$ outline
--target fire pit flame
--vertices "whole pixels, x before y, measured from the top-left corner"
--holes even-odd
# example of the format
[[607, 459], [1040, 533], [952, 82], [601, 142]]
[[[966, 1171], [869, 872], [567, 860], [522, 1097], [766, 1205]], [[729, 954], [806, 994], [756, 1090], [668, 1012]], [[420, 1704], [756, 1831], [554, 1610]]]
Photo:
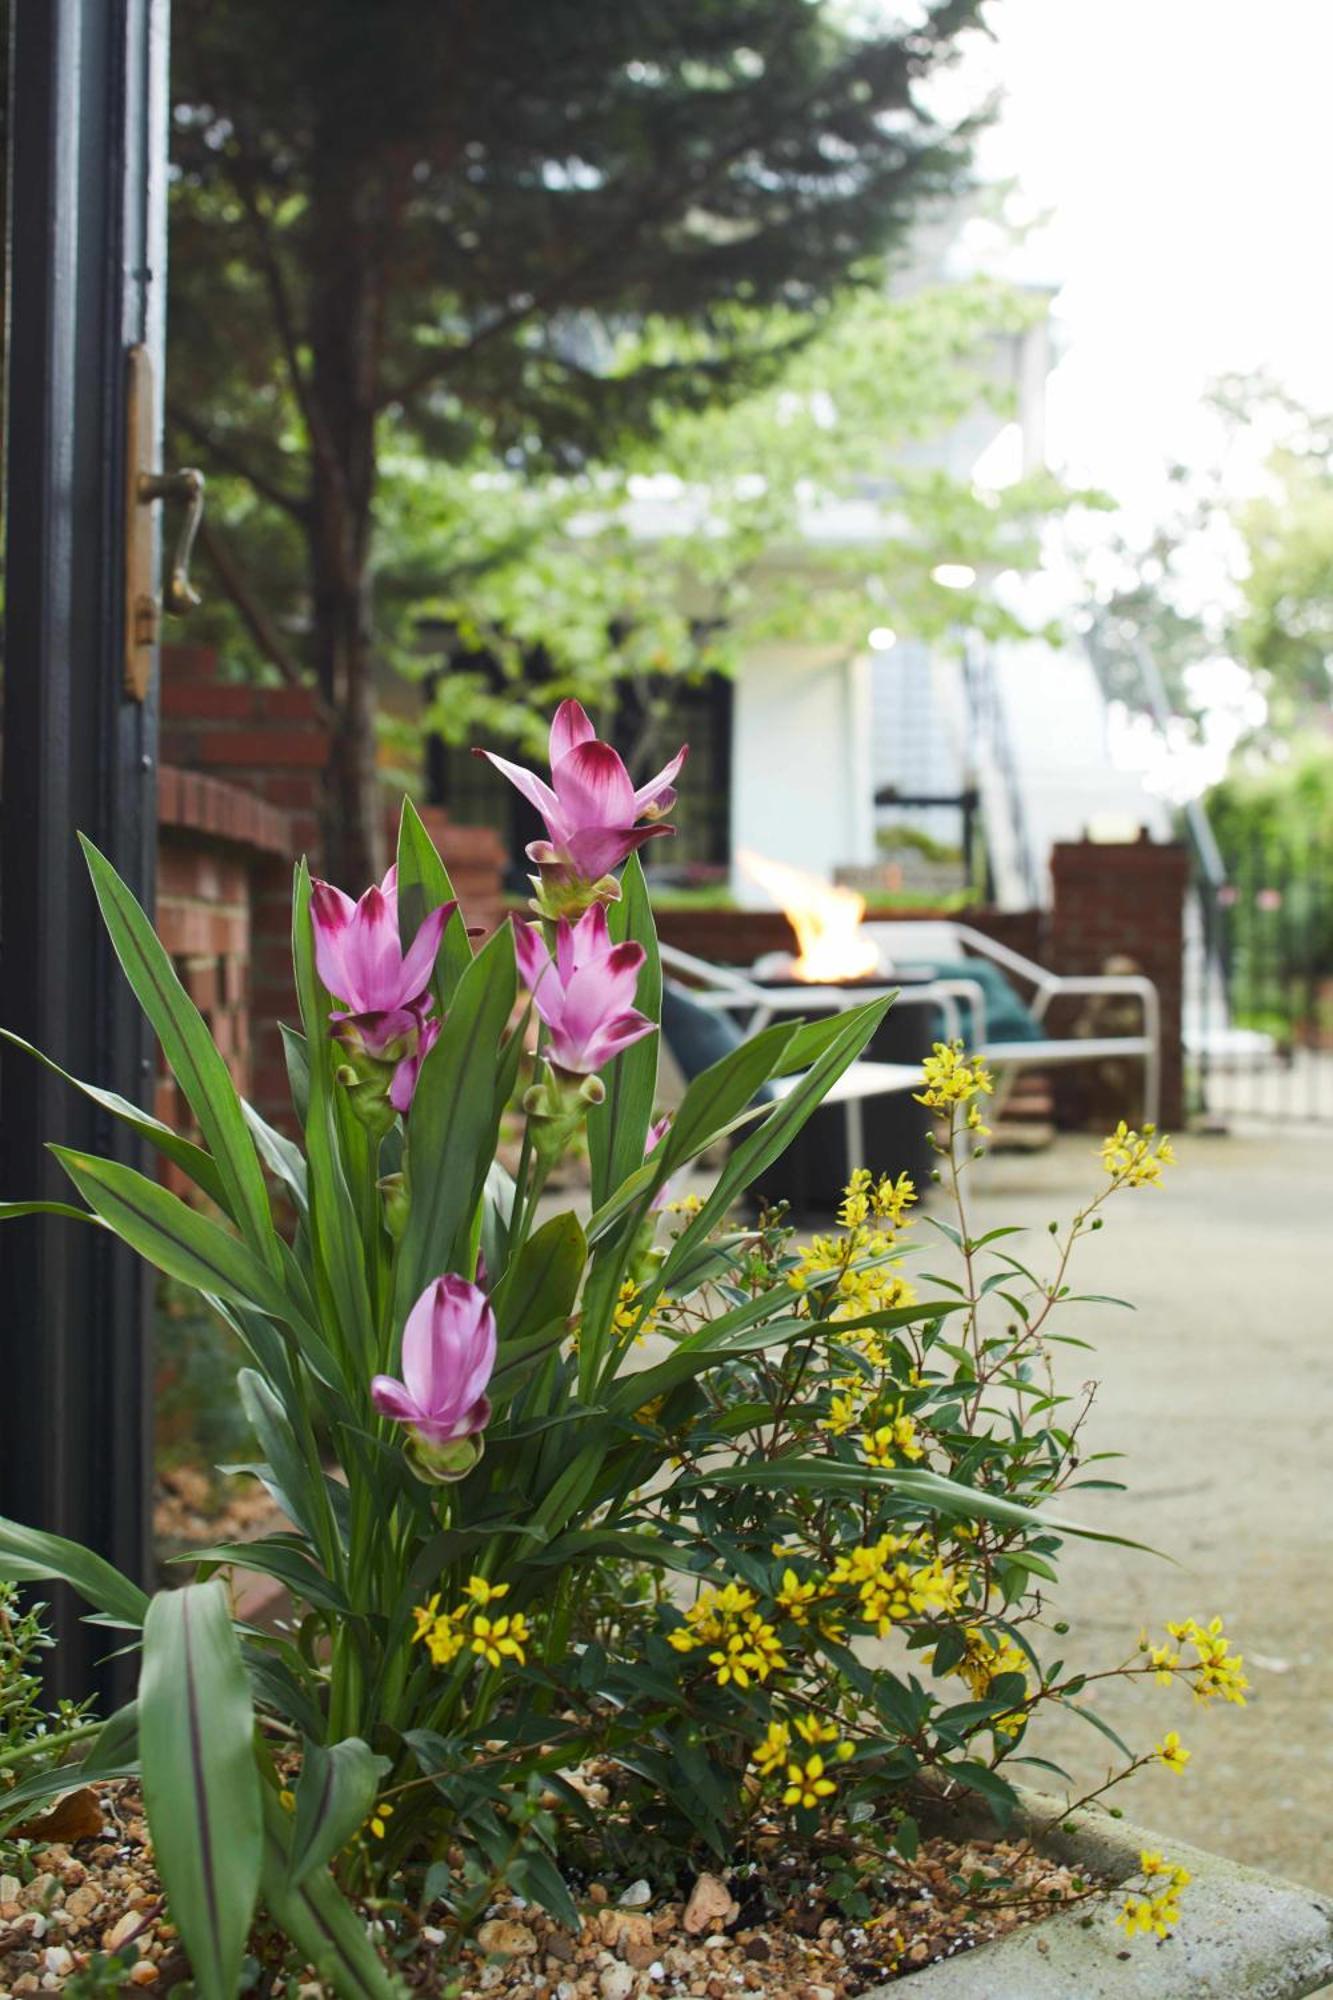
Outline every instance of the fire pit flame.
[[839, 983], [865, 978], [879, 970], [879, 955], [873, 941], [858, 934], [865, 907], [865, 898], [852, 889], [824, 881], [808, 871], [765, 857], [750, 850], [742, 850], [737, 857], [746, 874], [768, 893], [789, 919], [798, 940], [798, 954], [789, 969], [792, 977], [803, 983]]

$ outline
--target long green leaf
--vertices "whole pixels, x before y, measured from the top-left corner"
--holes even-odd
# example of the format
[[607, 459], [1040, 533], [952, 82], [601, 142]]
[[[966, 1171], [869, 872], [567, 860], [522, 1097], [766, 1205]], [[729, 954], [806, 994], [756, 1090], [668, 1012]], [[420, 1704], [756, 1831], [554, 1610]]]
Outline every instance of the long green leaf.
[[884, 1468], [793, 1456], [772, 1461], [756, 1460], [709, 1468], [706, 1472], [687, 1475], [675, 1483], [684, 1489], [698, 1485], [747, 1485], [781, 1491], [823, 1489], [862, 1492], [869, 1487], [884, 1487], [924, 1506], [965, 1518], [987, 1519], [1006, 1526], [1031, 1528], [1105, 1542], [1147, 1553], [1144, 1545], [1119, 1536], [1093, 1530], [931, 1472], [913, 1468]]
[[[423, 920], [430, 912], [457, 899], [450, 877], [412, 801], [404, 796], [400, 818], [396, 860], [400, 934], [404, 950], [409, 946]], [[446, 1015], [458, 983], [472, 958], [472, 951], [461, 906], [455, 909], [446, 927], [432, 983], [440, 1016]]]
[[301, 1420], [290, 1416], [278, 1395], [257, 1371], [243, 1368], [236, 1379], [243, 1409], [287, 1500], [295, 1523], [320, 1551], [330, 1552], [338, 1545], [338, 1525], [333, 1518], [322, 1468], [303, 1455], [297, 1441], [297, 1426]]
[[326, 1870], [314, 1869], [294, 1887], [291, 1878], [291, 1850], [294, 1825], [270, 1787], [264, 1786], [263, 1897], [272, 1917], [315, 1971], [342, 2000], [403, 2000], [404, 1987], [389, 1974], [372, 1946], [363, 1924]]
[[394, 1317], [399, 1325], [426, 1286], [443, 1273], [461, 1268], [460, 1259], [494, 1156], [503, 1105], [495, 1084], [502, 1043], [517, 992], [512, 932], [507, 924], [496, 933], [463, 973], [440, 1036], [422, 1065], [410, 1114], [408, 1153], [412, 1203], [398, 1258]]
[[16, 1219], [36, 1215], [53, 1215], [92, 1223], [98, 1219], [87, 1210], [78, 1208], [71, 1204], [55, 1201], [31, 1200], [33, 1201], [0, 1202], [0, 1220]]
[[[599, 1206], [643, 1161], [656, 1090], [659, 1049], [657, 1036], [646, 1036], [618, 1055], [601, 1074], [607, 1097], [589, 1112], [587, 1124], [593, 1206]], [[642, 945], [646, 957], [638, 978], [636, 1007], [652, 1021], [661, 1022], [662, 977], [655, 925], [639, 855], [631, 855], [622, 877], [621, 900], [610, 909], [609, 928], [614, 941], [631, 940]]]
[[351, 1607], [343, 1591], [327, 1575], [304, 1546], [293, 1537], [273, 1534], [247, 1541], [222, 1543], [192, 1548], [173, 1558], [174, 1562], [225, 1565], [267, 1575], [298, 1598], [343, 1619], [351, 1615]]
[[276, 1265], [276, 1236], [263, 1175], [233, 1081], [199, 1011], [190, 1000], [145, 913], [105, 857], [83, 835], [79, 835], [97, 898], [117, 957], [160, 1042], [169, 1065], [195, 1115], [215, 1165], [225, 1197], [224, 1204], [252, 1250], [268, 1264]]
[[201, 1148], [117, 1093], [92, 1085], [73, 1076], [36, 1047], [10, 1031], [0, 1029], [0, 1039], [30, 1055], [72, 1087], [119, 1119], [185, 1172], [205, 1194], [223, 1208], [227, 1208], [227, 1195], [222, 1179], [210, 1155]]
[[357, 1218], [336, 1142], [329, 1045], [328, 999], [316, 973], [310, 905], [310, 877], [304, 861], [296, 870], [293, 900], [293, 963], [306, 1043], [307, 1114], [305, 1127], [310, 1227], [315, 1261], [339, 1328], [348, 1378], [363, 1377], [377, 1364], [372, 1310]]
[[389, 1760], [372, 1753], [366, 1742], [353, 1736], [328, 1747], [313, 1741], [305, 1742], [295, 1797], [295, 1820], [289, 1868], [293, 1886], [329, 1861], [362, 1827], [373, 1805], [381, 1776], [389, 1767]]
[[278, 1278], [239, 1240], [152, 1180], [118, 1163], [53, 1145], [51, 1150], [88, 1204], [116, 1234], [159, 1269], [205, 1293], [211, 1293], [247, 1305], [255, 1305], [270, 1316], [285, 1320], [296, 1316]]
[[269, 1125], [248, 1101], [242, 1100], [243, 1114], [262, 1161], [272, 1175], [281, 1182], [301, 1216], [308, 1213], [307, 1171], [304, 1155], [295, 1143]]
[[28, 1581], [59, 1579], [68, 1583], [96, 1610], [115, 1623], [134, 1628], [142, 1626], [149, 1601], [145, 1592], [98, 1554], [60, 1536], [32, 1529], [0, 1516], [0, 1579]]
[[157, 1594], [148, 1609], [139, 1690], [140, 1756], [146, 1814], [172, 1919], [181, 1931], [201, 2000], [234, 2000], [259, 1886], [263, 1830], [259, 1774], [255, 1763], [253, 1702], [224, 1587], [215, 1581]]
[[502, 1363], [506, 1358], [506, 1349], [512, 1342], [520, 1342], [572, 1312], [587, 1256], [586, 1240], [577, 1216], [572, 1211], [553, 1216], [529, 1238], [495, 1297]]

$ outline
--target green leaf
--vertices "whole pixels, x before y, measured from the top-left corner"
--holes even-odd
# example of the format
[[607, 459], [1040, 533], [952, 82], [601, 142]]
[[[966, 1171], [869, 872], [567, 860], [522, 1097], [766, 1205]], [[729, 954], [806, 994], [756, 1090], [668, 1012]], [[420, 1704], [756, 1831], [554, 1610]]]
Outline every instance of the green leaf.
[[0, 1039], [29, 1054], [72, 1087], [119, 1119], [184, 1171], [202, 1191], [223, 1208], [227, 1207], [226, 1191], [216, 1166], [208, 1153], [119, 1094], [82, 1081], [63, 1069], [42, 1051], [10, 1031], [0, 1029]]
[[271, 1915], [322, 1981], [326, 1982], [342, 2000], [403, 2000], [404, 1988], [387, 1971], [370, 1942], [364, 1926], [326, 1870], [313, 1870], [294, 1886], [291, 1877], [291, 1852], [294, 1824], [269, 1786], [263, 1787], [263, 1897]]
[[[587, 1121], [593, 1206], [599, 1206], [643, 1162], [656, 1091], [659, 1050], [657, 1036], [645, 1036], [614, 1059], [601, 1074], [607, 1092], [604, 1101], [590, 1110]], [[639, 974], [635, 1005], [650, 1021], [661, 1022], [662, 978], [655, 925], [639, 855], [628, 860], [622, 877], [621, 900], [611, 907], [607, 924], [614, 941], [632, 940], [643, 947], [646, 958]]]
[[388, 1759], [374, 1755], [363, 1740], [353, 1736], [330, 1746], [310, 1741], [305, 1742], [297, 1787], [293, 1836], [289, 1864], [289, 1879], [294, 1887], [316, 1868], [324, 1866], [361, 1829], [373, 1805], [381, 1775], [390, 1768]]
[[773, 1076], [797, 1030], [796, 1022], [779, 1022], [759, 1032], [703, 1071], [687, 1087], [668, 1133], [654, 1155], [661, 1154], [661, 1178], [683, 1166], [730, 1129], [735, 1120], [750, 1108], [759, 1089]]
[[156, 1267], [205, 1293], [214, 1293], [239, 1304], [256, 1306], [273, 1318], [293, 1319], [293, 1308], [278, 1278], [246, 1245], [154, 1181], [116, 1162], [53, 1145], [51, 1150], [90, 1207], [127, 1243]]
[[426, 1286], [442, 1274], [457, 1269], [493, 1159], [504, 1104], [496, 1088], [501, 1047], [516, 995], [516, 974], [511, 927], [506, 924], [493, 936], [463, 974], [439, 1038], [422, 1065], [411, 1110], [408, 1152], [412, 1196], [408, 1222], [398, 1254], [395, 1312], [399, 1326]]
[[[428, 913], [457, 899], [450, 877], [411, 799], [403, 797], [397, 847], [397, 879], [400, 938], [406, 951]], [[447, 1013], [459, 980], [473, 957], [463, 912], [457, 907], [446, 926], [432, 984], [441, 1018]]]
[[822, 1054], [788, 1094], [765, 1113], [756, 1128], [734, 1147], [711, 1192], [687, 1228], [680, 1233], [653, 1286], [653, 1296], [673, 1282], [739, 1194], [784, 1152], [843, 1072], [855, 1062], [881, 1022], [890, 1002], [884, 998], [847, 1011], [839, 1017], [839, 1030]]
[[223, 1585], [216, 1581], [157, 1594], [148, 1608], [139, 1689], [140, 1756], [146, 1814], [171, 1915], [188, 1950], [197, 1991], [204, 2000], [234, 2000], [258, 1891], [262, 1852], [260, 1781], [253, 1747], [254, 1717], [250, 1688]]
[[0, 1220], [16, 1219], [39, 1214], [61, 1216], [86, 1222], [98, 1220], [88, 1210], [75, 1207], [71, 1204], [54, 1201], [32, 1200], [34, 1201], [0, 1202]]
[[341, 1618], [349, 1617], [352, 1609], [344, 1593], [316, 1562], [303, 1544], [288, 1535], [274, 1534], [243, 1542], [230, 1542], [192, 1548], [172, 1558], [172, 1562], [225, 1565], [268, 1575], [299, 1599]]
[[259, 1373], [247, 1368], [238, 1373], [237, 1386], [243, 1408], [284, 1495], [293, 1520], [319, 1549], [329, 1551], [338, 1543], [338, 1527], [332, 1515], [322, 1468], [311, 1465], [298, 1448], [295, 1425], [277, 1394]]
[[508, 1345], [522, 1341], [572, 1313], [587, 1257], [587, 1244], [577, 1216], [571, 1211], [552, 1217], [528, 1239], [500, 1287], [495, 1300], [500, 1340], [499, 1360], [504, 1362]]
[[187, 994], [144, 912], [104, 856], [83, 835], [79, 835], [97, 898], [116, 955], [160, 1042], [169, 1067], [193, 1110], [220, 1178], [225, 1207], [253, 1251], [269, 1265], [276, 1264], [276, 1237], [262, 1171], [246, 1127], [235, 1085], [202, 1017]]
[[285, 1061], [294, 1112], [302, 1129], [307, 1124], [310, 1088], [308, 1044], [305, 1036], [283, 1023], [278, 1024], [283, 1043]]
[[295, 1143], [269, 1125], [248, 1101], [242, 1100], [242, 1111], [262, 1161], [269, 1171], [285, 1188], [298, 1212], [304, 1217], [308, 1211], [307, 1170], [304, 1155]]
[[129, 1628], [142, 1626], [149, 1601], [146, 1593], [99, 1555], [63, 1537], [31, 1529], [0, 1516], [0, 1578], [19, 1581], [64, 1580], [107, 1619]]

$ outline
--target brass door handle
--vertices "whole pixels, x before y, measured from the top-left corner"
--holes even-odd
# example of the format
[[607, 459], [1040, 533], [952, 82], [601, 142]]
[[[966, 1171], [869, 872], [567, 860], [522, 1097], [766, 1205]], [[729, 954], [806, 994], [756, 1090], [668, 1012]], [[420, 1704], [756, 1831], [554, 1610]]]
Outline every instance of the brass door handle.
[[[189, 562], [203, 514], [205, 482], [202, 472], [190, 467], [171, 473], [152, 470], [156, 449], [155, 426], [156, 411], [151, 357], [144, 346], [129, 349], [126, 418], [125, 542], [124, 589], [124, 678], [127, 694], [141, 702], [147, 693], [163, 610], [182, 617], [202, 602], [189, 579]], [[187, 503], [164, 588], [159, 596], [154, 566], [155, 543], [152, 507], [172, 499]]]
[[181, 500], [187, 502], [187, 509], [177, 541], [169, 574], [163, 590], [163, 607], [169, 614], [181, 616], [198, 607], [202, 599], [190, 582], [188, 572], [190, 558], [203, 515], [205, 500], [205, 477], [197, 468], [185, 468], [173, 473], [140, 473], [136, 487], [140, 505], [149, 505], [156, 501]]

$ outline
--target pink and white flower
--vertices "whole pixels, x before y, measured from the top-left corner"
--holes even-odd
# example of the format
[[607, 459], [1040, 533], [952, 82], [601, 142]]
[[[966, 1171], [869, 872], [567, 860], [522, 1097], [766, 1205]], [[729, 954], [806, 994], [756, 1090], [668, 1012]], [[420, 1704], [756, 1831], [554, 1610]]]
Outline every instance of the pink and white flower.
[[528, 844], [528, 857], [542, 867], [559, 867], [585, 883], [598, 880], [649, 839], [675, 831], [660, 821], [677, 799], [674, 782], [686, 758], [688, 746], [683, 746], [655, 777], [636, 789], [617, 750], [599, 739], [582, 705], [571, 699], [560, 704], [551, 723], [549, 742], [551, 781], [549, 785], [534, 773], [489, 751], [481, 751], [542, 815], [549, 838]]
[[595, 904], [575, 923], [560, 919], [554, 958], [539, 927], [515, 920], [515, 944], [520, 973], [549, 1032], [546, 1054], [555, 1068], [571, 1075], [593, 1075], [624, 1049], [652, 1031], [655, 1024], [634, 1007], [638, 977], [645, 958], [643, 947], [633, 942], [611, 943], [604, 906]]
[[485, 1391], [495, 1365], [497, 1337], [495, 1317], [487, 1296], [479, 1287], [458, 1275], [444, 1275], [427, 1288], [407, 1315], [402, 1339], [402, 1380], [377, 1374], [369, 1385], [373, 1403], [382, 1414], [408, 1427], [422, 1445], [433, 1449], [475, 1436], [490, 1421], [491, 1407]]
[[407, 1111], [424, 1058], [440, 1032], [440, 1021], [429, 1018], [432, 1004], [429, 988], [442, 938], [456, 905], [449, 902], [426, 915], [406, 953], [400, 943], [395, 868], [391, 867], [380, 885], [370, 887], [356, 903], [334, 886], [320, 879], [313, 882], [311, 907], [317, 971], [323, 984], [342, 1005], [331, 1013], [335, 1036], [351, 1051], [395, 1067], [388, 1095], [394, 1110]]

